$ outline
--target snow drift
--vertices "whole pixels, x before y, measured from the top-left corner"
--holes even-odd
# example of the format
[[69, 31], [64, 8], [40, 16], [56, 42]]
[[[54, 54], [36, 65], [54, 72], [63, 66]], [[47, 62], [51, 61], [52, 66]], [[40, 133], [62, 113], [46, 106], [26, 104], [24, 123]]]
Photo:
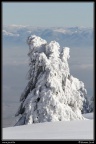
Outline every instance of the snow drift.
[[84, 119], [83, 115], [81, 113], [82, 107], [83, 109], [83, 104], [85, 100], [85, 96], [87, 92], [85, 88], [84, 87], [84, 83], [78, 79], [72, 76], [70, 73], [68, 62], [69, 57], [70, 57], [69, 53], [70, 49], [68, 47], [62, 48], [60, 48], [60, 44], [55, 41], [52, 41], [49, 43], [41, 38], [35, 35], [31, 35], [30, 37], [29, 35], [27, 42], [29, 46], [29, 54], [28, 52], [29, 60], [29, 64], [30, 68], [29, 70], [28, 77], [29, 81], [25, 89], [21, 95], [20, 100], [21, 103], [19, 108], [16, 114], [16, 116], [20, 115], [20, 119], [18, 121], [15, 125], [20, 125], [36, 123], [44, 122], [59, 121], [66, 121]]
[[26, 140], [65, 140], [69, 141], [73, 140], [74, 141], [79, 140], [83, 141], [81, 140], [89, 141], [89, 140], [93, 141], [94, 139], [94, 124], [93, 119], [91, 120], [78, 120], [69, 122], [69, 121], [64, 122], [66, 121], [59, 122], [61, 121], [55, 122], [37, 123], [38, 124], [26, 125], [13, 127], [3, 128], [2, 139], [5, 140], [23, 140], [23, 141]]

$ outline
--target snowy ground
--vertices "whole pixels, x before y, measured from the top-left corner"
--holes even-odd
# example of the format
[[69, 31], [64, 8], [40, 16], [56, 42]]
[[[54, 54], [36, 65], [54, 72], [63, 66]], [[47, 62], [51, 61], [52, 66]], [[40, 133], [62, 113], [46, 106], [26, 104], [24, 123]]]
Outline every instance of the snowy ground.
[[83, 114], [84, 117], [88, 119], [93, 119], [93, 115], [94, 117], [93, 113], [86, 113], [88, 114]]
[[2, 139], [5, 140], [25, 140], [23, 139], [29, 140], [48, 139], [69, 140], [93, 140], [94, 138], [94, 125], [92, 117], [93, 119], [93, 114], [91, 113], [89, 114], [84, 114], [84, 116], [88, 119], [86, 120], [79, 120], [68, 122], [70, 121], [58, 122], [51, 122], [41, 123], [29, 125], [20, 126], [4, 128], [3, 129]]

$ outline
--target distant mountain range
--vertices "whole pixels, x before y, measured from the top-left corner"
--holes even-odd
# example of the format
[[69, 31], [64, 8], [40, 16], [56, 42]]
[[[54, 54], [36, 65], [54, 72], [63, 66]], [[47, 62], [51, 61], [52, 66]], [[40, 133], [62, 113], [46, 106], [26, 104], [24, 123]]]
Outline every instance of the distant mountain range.
[[18, 46], [26, 48], [25, 47], [27, 46], [26, 41], [27, 37], [31, 35], [31, 34], [34, 35], [40, 36], [40, 37], [45, 39], [49, 42], [53, 40], [54, 40], [60, 43], [61, 46], [66, 46], [71, 48], [72, 47], [93, 47], [93, 36], [94, 38], [93, 32], [93, 28], [89, 27], [49, 27], [51, 28], [43, 27], [34, 27], [30, 26], [14, 25], [6, 25], [8, 26], [3, 26], [3, 36], [2, 34], [3, 41], [3, 45], [4, 49], [6, 47]]

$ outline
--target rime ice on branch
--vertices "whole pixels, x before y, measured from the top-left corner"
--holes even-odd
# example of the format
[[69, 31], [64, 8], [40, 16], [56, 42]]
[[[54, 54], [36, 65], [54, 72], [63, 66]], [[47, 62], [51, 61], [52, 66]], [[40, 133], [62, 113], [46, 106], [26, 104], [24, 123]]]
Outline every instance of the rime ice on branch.
[[29, 81], [25, 89], [21, 95], [20, 100], [21, 103], [19, 108], [16, 114], [16, 116], [21, 115], [20, 119], [18, 121], [15, 125], [22, 125], [36, 123], [44, 122], [59, 121], [66, 121], [84, 119], [84, 118], [81, 113], [81, 111], [83, 107], [83, 103], [85, 99], [85, 96], [87, 92], [85, 88], [84, 87], [84, 83], [71, 75], [70, 72], [68, 63], [69, 55], [69, 50], [71, 50], [67, 47], [61, 49], [59, 43], [55, 42], [57, 41], [52, 41], [48, 44], [46, 40], [44, 40], [37, 36], [33, 35], [32, 35], [28, 38], [27, 42], [29, 46], [29, 54], [28, 52], [29, 60], [29, 68], [30, 66], [28, 78]]

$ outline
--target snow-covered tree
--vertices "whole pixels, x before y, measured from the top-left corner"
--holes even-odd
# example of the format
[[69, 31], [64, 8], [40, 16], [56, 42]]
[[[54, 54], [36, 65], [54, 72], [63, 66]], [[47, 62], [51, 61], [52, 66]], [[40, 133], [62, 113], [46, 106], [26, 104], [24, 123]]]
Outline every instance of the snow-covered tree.
[[89, 107], [90, 111], [88, 112], [94, 112], [94, 99], [93, 95], [90, 99], [90, 102]]
[[89, 113], [94, 111], [94, 97], [91, 97], [85, 96], [85, 101], [84, 99], [82, 112], [84, 114], [85, 113]]
[[29, 54], [28, 52], [29, 60], [29, 65], [30, 67], [28, 77], [29, 82], [28, 83], [25, 89], [21, 95], [20, 100], [21, 103], [19, 108], [16, 114], [16, 116], [21, 115], [20, 119], [18, 121], [15, 125], [20, 125], [36, 123], [44, 122], [59, 121], [67, 121], [79, 119], [84, 119], [84, 118], [81, 113], [81, 111], [83, 107], [83, 103], [85, 99], [85, 96], [87, 92], [85, 88], [84, 87], [84, 83], [71, 75], [70, 72], [68, 62], [70, 49], [68, 47], [62, 48], [60, 48], [60, 44], [55, 41], [52, 41], [48, 44], [46, 40], [44, 40], [37, 36], [33, 35], [32, 35], [28, 38], [27, 42], [29, 46]]

